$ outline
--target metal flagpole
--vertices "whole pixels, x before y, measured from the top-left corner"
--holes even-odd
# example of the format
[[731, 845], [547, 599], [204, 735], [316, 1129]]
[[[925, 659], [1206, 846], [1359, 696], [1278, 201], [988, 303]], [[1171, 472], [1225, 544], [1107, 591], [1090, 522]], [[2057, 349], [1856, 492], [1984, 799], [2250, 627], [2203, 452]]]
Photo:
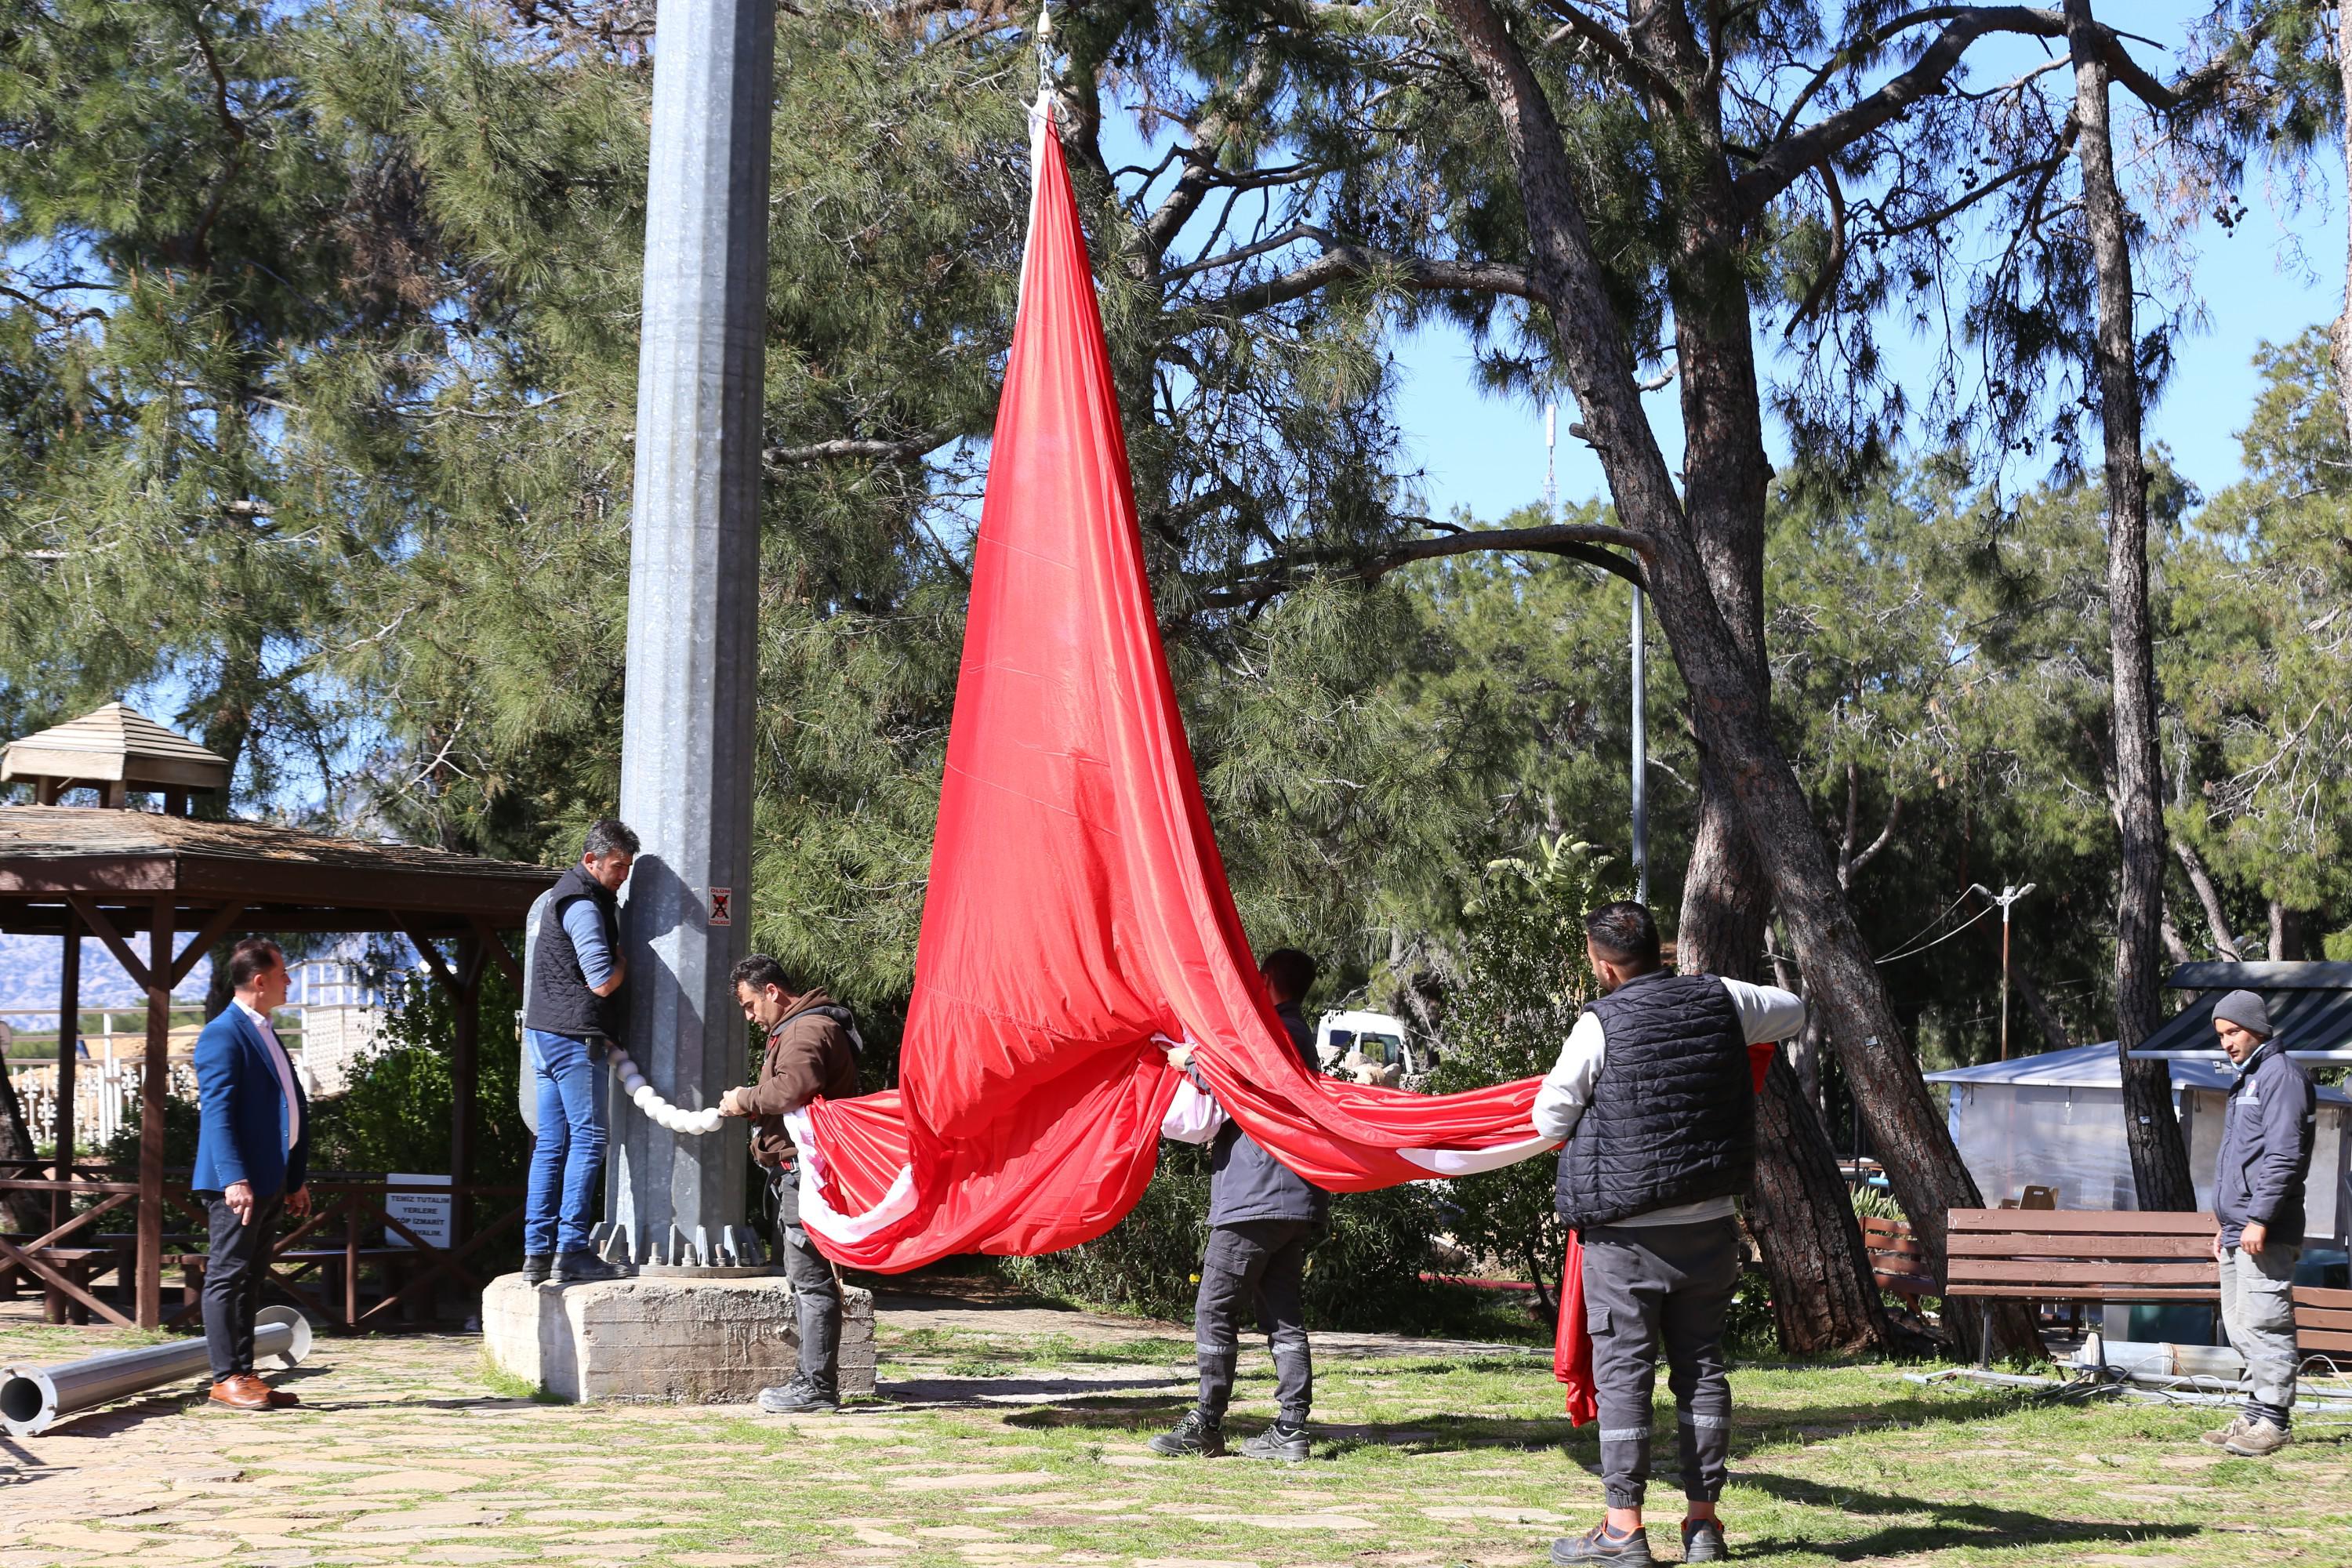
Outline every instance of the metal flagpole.
[[1631, 616], [1631, 716], [1633, 856], [1637, 880], [1636, 900], [1646, 904], [1649, 899], [1646, 806], [1646, 751], [1644, 593], [1638, 585], [1633, 589]]

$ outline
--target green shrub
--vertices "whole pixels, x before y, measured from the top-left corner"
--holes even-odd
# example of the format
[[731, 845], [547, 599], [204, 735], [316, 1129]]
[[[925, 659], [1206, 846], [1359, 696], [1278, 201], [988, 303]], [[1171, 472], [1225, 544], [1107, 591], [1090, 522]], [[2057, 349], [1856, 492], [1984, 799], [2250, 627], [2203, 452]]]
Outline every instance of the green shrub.
[[[1564, 837], [1542, 841], [1537, 858], [1490, 863], [1466, 914], [1458, 984], [1448, 998], [1444, 1053], [1431, 1085], [1437, 1092], [1455, 1092], [1549, 1073], [1582, 1005], [1598, 992], [1585, 955], [1582, 917], [1591, 908], [1624, 893], [1602, 874], [1607, 858]], [[1448, 1184], [1446, 1227], [1472, 1257], [1526, 1272], [1549, 1307], [1562, 1270], [1566, 1233], [1555, 1211], [1555, 1162], [1538, 1157]]]

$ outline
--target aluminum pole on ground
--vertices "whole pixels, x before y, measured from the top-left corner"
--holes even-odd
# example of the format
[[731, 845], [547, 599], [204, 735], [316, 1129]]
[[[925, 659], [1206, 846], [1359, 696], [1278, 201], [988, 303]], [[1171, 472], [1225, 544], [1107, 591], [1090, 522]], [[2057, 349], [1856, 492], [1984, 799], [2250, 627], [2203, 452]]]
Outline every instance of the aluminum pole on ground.
[[[200, 1336], [136, 1349], [104, 1353], [54, 1366], [11, 1365], [0, 1368], [0, 1426], [15, 1437], [36, 1436], [59, 1419], [83, 1410], [210, 1372], [208, 1342]], [[255, 1321], [254, 1352], [257, 1362], [276, 1357], [281, 1367], [290, 1367], [307, 1357], [312, 1342], [311, 1326], [296, 1308], [272, 1304], [257, 1310]]]
[[[714, 1106], [747, 1067], [745, 1028], [734, 1005], [728, 972], [740, 954], [750, 879], [767, 229], [775, 9], [764, 0], [669, 0], [659, 8], [655, 41], [620, 811], [643, 843], [625, 897], [626, 1019], [623, 1042], [663, 1097], [688, 1110]], [[742, 1219], [746, 1152], [741, 1138], [680, 1136], [625, 1111], [615, 1116], [607, 1179], [608, 1214], [634, 1237], [637, 1256], [672, 1228], [714, 1235]]]

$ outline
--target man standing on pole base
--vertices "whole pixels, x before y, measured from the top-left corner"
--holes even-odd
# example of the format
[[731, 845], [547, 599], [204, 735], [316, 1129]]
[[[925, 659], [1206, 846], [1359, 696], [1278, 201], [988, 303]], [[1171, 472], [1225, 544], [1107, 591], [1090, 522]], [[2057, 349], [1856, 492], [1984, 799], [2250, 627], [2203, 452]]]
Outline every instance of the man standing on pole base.
[[734, 965], [730, 976], [743, 1016], [766, 1034], [757, 1080], [725, 1091], [719, 1109], [724, 1116], [752, 1118], [752, 1158], [769, 1175], [777, 1212], [778, 1250], [794, 1297], [800, 1337], [797, 1374], [791, 1384], [761, 1391], [758, 1404], [768, 1414], [794, 1414], [834, 1409], [838, 1405], [838, 1353], [843, 1306], [839, 1279], [800, 1223], [798, 1153], [783, 1119], [816, 1099], [851, 1099], [858, 1090], [853, 1016], [818, 987], [798, 992], [775, 958], [753, 953]]
[[2239, 1076], [2227, 1099], [2213, 1195], [2221, 1312], [2230, 1343], [2245, 1360], [2248, 1397], [2242, 1413], [2205, 1439], [2242, 1457], [2265, 1457], [2289, 1443], [2299, 1359], [2292, 1299], [2293, 1281], [2305, 1228], [2305, 1189], [2315, 1134], [2316, 1093], [2304, 1068], [2278, 1047], [2265, 1001], [2255, 992], [2240, 990], [2224, 994], [2212, 1010], [2214, 1032]]
[[1727, 1470], [1730, 1403], [1721, 1332], [1742, 1262], [1733, 1201], [1751, 1189], [1756, 1158], [1755, 1098], [1748, 1046], [1790, 1037], [1803, 1025], [1804, 1003], [1788, 991], [1706, 975], [1673, 975], [1660, 969], [1660, 935], [1646, 906], [1620, 900], [1586, 917], [1588, 959], [1604, 994], [1583, 1011], [1533, 1104], [1535, 1129], [1564, 1141], [1558, 1162], [1557, 1210], [1582, 1239], [1586, 1323], [1592, 1343], [1607, 1520], [1584, 1536], [1554, 1542], [1555, 1564], [1653, 1563], [1642, 1513], [1650, 1466], [1652, 1405], [1657, 1342], [1663, 1332], [1677, 1409], [1680, 1457], [1689, 1510], [1682, 1527], [1684, 1562], [1722, 1562], [1727, 1554], [1716, 1507]]
[[573, 1283], [622, 1278], [629, 1271], [595, 1258], [588, 1238], [605, 1136], [595, 1112], [593, 1043], [616, 1038], [625, 964], [620, 936], [616, 894], [630, 874], [640, 844], [634, 831], [609, 817], [590, 827], [581, 857], [551, 889], [534, 944], [524, 1045], [537, 1090], [538, 1125], [527, 1190], [523, 1276], [527, 1283]]

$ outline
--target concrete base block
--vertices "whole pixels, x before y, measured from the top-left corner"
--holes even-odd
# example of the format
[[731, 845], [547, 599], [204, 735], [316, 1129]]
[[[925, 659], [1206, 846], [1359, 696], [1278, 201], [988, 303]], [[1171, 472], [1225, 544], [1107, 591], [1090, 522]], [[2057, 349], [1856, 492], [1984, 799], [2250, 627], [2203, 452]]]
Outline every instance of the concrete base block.
[[[788, 1383], [797, 1371], [798, 1328], [792, 1291], [782, 1276], [742, 1279], [638, 1278], [598, 1283], [530, 1286], [514, 1273], [494, 1279], [483, 1296], [484, 1343], [494, 1365], [567, 1401], [749, 1403], [761, 1388]], [[838, 1389], [844, 1398], [871, 1395], [876, 1382], [873, 1300], [866, 1290], [845, 1287]]]

